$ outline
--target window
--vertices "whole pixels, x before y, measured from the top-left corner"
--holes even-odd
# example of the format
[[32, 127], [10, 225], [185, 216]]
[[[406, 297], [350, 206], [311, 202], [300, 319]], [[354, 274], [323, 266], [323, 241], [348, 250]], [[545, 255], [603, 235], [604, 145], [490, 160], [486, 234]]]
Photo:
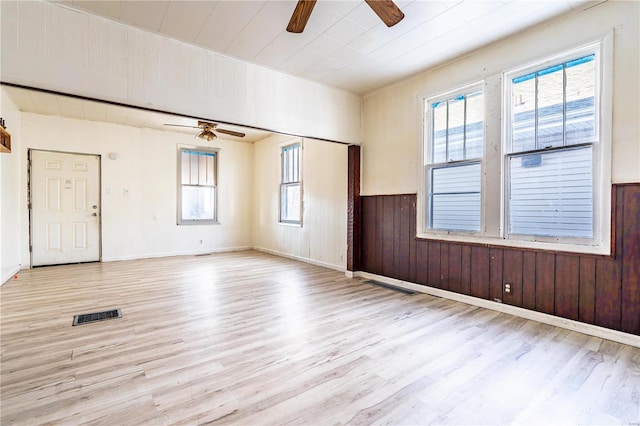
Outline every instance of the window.
[[596, 54], [582, 52], [564, 59], [508, 75], [511, 102], [507, 113], [509, 130], [506, 154], [506, 169], [507, 175], [506, 194], [507, 220], [506, 229], [509, 238], [521, 238], [528, 236], [543, 240], [548, 238], [560, 241], [574, 239], [590, 242], [594, 237], [594, 147], [598, 142], [598, 122]]
[[481, 164], [484, 148], [484, 94], [481, 88], [475, 87], [451, 97], [428, 99], [426, 103], [428, 130], [428, 142], [426, 171], [428, 194], [427, 228], [435, 230], [479, 232], [481, 228]]
[[[613, 37], [611, 32], [598, 41], [508, 70], [484, 75], [481, 82], [434, 96], [424, 96], [423, 168], [417, 208], [417, 237], [450, 241], [607, 255], [611, 253], [611, 172]], [[510, 62], [518, 55], [530, 55], [523, 51], [510, 54]], [[438, 79], [450, 79], [448, 75], [439, 75]]]
[[180, 158], [179, 164], [178, 217], [178, 224], [194, 224], [217, 223], [217, 165], [218, 151], [196, 150], [181, 148], [179, 152]]
[[301, 143], [296, 143], [290, 145], [284, 146], [281, 151], [281, 173], [280, 196], [280, 223], [301, 224]]

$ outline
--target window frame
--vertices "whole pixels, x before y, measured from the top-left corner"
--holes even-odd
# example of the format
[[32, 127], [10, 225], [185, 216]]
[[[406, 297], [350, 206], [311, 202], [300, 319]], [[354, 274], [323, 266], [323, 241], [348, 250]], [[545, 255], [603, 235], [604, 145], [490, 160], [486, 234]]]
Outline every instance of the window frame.
[[[190, 225], [203, 225], [220, 224], [218, 211], [219, 185], [219, 164], [220, 148], [185, 146], [178, 146], [177, 155], [177, 226]], [[183, 219], [182, 214], [183, 192], [182, 190], [184, 186], [194, 186], [182, 184], [182, 154], [186, 151], [200, 152], [207, 154], [214, 154], [214, 185], [196, 185], [199, 186], [212, 187], [214, 190], [214, 219]]]
[[[297, 227], [302, 227], [303, 221], [303, 148], [302, 141], [297, 141], [293, 142], [287, 142], [279, 146], [280, 162], [280, 172], [278, 201], [278, 224]], [[283, 189], [290, 186], [300, 186], [299, 220], [291, 220], [283, 219], [282, 215], [283, 209]], [[298, 146], [298, 156], [297, 173], [299, 180], [284, 182], [285, 172], [285, 149]]]
[[[556, 250], [574, 251], [579, 246], [589, 251], [594, 250], [609, 253], [610, 247], [605, 250], [604, 244], [609, 245], [611, 213], [610, 199], [611, 187], [610, 156], [611, 128], [603, 112], [607, 101], [607, 94], [611, 94], [611, 88], [606, 86], [607, 82], [605, 66], [607, 62], [611, 65], [612, 59], [606, 57], [606, 37], [604, 39], [562, 52], [508, 71], [503, 72], [503, 99], [502, 176], [503, 180], [501, 234], [502, 239], [511, 242], [548, 243], [556, 246]], [[591, 146], [592, 182], [592, 225], [593, 237], [589, 238], [535, 235], [511, 233], [509, 218], [509, 201], [511, 190], [509, 159], [527, 154], [539, 154], [564, 152]], [[535, 149], [516, 152], [512, 151], [512, 79], [530, 73], [535, 73], [549, 67], [562, 64], [591, 54], [595, 55], [594, 61], [595, 73], [595, 97], [594, 101], [595, 121], [595, 136], [592, 142], [569, 144], [544, 148], [536, 145]], [[563, 100], [563, 112], [566, 107], [566, 100]], [[604, 160], [609, 163], [609, 167], [603, 164]]]
[[[532, 54], [528, 51], [516, 52], [508, 58], [492, 67], [465, 70], [460, 77], [458, 72], [445, 75], [436, 74], [428, 83], [430, 89], [418, 94], [414, 100], [417, 105], [415, 119], [420, 130], [415, 137], [418, 150], [416, 177], [418, 181], [418, 190], [416, 212], [416, 237], [421, 239], [459, 243], [467, 243], [498, 247], [610, 256], [612, 252], [612, 219], [611, 215], [612, 193], [612, 171], [611, 167], [612, 149], [613, 95], [613, 45], [614, 35], [612, 30], [592, 37], [575, 39], [559, 43], [557, 49]], [[600, 52], [599, 86], [600, 104], [596, 113], [600, 117], [599, 143], [596, 147], [599, 158], [594, 160], [594, 178], [593, 185], [598, 187], [599, 195], [594, 201], [594, 212], [597, 222], [594, 232], [593, 245], [522, 239], [507, 239], [504, 234], [505, 214], [505, 136], [510, 130], [506, 129], [505, 103], [512, 101], [506, 96], [505, 83], [505, 74], [553, 61], [598, 45]], [[428, 194], [426, 168], [427, 143], [425, 139], [430, 131], [423, 101], [446, 95], [452, 91], [436, 91], [439, 87], [455, 85], [461, 89], [468, 87], [471, 80], [484, 85], [485, 103], [485, 129], [484, 156], [482, 168], [482, 228], [480, 233], [439, 232], [426, 229]]]
[[[421, 188], [420, 206], [418, 214], [418, 236], [454, 236], [469, 237], [483, 235], [484, 225], [484, 167], [487, 144], [486, 137], [486, 85], [484, 81], [474, 81], [435, 95], [422, 97], [422, 106], [421, 110], [423, 127], [423, 135], [421, 143], [421, 162], [420, 166], [422, 171]], [[460, 96], [465, 96], [479, 91], [483, 94], [483, 145], [482, 156], [469, 159], [446, 161], [437, 163], [433, 162], [434, 152], [434, 142], [432, 137], [434, 124], [432, 104], [450, 100]], [[472, 165], [480, 164], [480, 230], [460, 230], [436, 228], [432, 227], [433, 198], [432, 185], [432, 170]]]

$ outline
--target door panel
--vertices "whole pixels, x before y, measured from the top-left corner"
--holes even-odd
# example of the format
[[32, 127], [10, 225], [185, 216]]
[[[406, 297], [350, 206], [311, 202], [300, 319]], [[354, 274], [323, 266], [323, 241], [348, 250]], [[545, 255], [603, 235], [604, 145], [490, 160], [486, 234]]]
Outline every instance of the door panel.
[[32, 209], [31, 213], [32, 245], [32, 266], [98, 261], [100, 254], [100, 217], [99, 156], [72, 154], [32, 150], [31, 185]]

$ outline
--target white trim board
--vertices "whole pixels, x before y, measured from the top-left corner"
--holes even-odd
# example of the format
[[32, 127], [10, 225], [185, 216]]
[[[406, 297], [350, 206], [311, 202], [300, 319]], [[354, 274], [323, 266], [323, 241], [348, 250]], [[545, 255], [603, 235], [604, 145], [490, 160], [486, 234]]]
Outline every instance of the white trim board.
[[630, 334], [560, 317], [501, 303], [422, 285], [361, 271], [352, 272], [346, 270], [345, 275], [350, 278], [361, 278], [374, 280], [410, 290], [493, 310], [554, 326], [559, 327], [604, 339], [640, 348], [640, 336]]
[[6, 278], [8, 279], [0, 281], [0, 286], [1, 286], [7, 283], [13, 279], [16, 275], [19, 275], [19, 273], [23, 268], [20, 266], [19, 266]]
[[149, 254], [144, 254], [127, 256], [109, 257], [103, 257], [99, 262], [109, 262], [155, 258], [179, 256], [192, 256], [209, 254], [240, 251], [251, 250], [252, 246], [240, 246], [236, 247], [220, 248], [191, 251], [184, 251], [168, 252]]
[[341, 272], [347, 272], [345, 267], [340, 266], [312, 259], [281, 252], [261, 247], [254, 246], [253, 248], [254, 250], [266, 253], [299, 261], [335, 270]]

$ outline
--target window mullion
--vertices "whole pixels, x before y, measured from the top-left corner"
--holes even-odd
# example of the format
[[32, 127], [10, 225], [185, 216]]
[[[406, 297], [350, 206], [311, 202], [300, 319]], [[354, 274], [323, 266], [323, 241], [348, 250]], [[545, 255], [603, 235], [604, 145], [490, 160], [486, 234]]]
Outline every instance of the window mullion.
[[535, 72], [534, 96], [535, 107], [534, 110], [534, 145], [537, 150], [539, 148], [538, 139], [538, 117], [539, 102], [538, 79], [538, 74], [539, 73]]
[[429, 179], [431, 183], [431, 187], [429, 193], [430, 202], [429, 205], [429, 228], [433, 228], [433, 208], [434, 200], [433, 193], [434, 195], [433, 186], [433, 172], [434, 168], [432, 166], [429, 170]]
[[563, 64], [562, 70], [563, 72], [563, 125], [562, 130], [563, 128], [563, 146], [566, 146], [567, 140], [566, 132], [567, 132], [566, 124], [567, 106], [567, 100], [566, 87], [567, 83], [566, 72], [566, 64]]
[[431, 163], [435, 161], [435, 148], [436, 150], [435, 143], [436, 139], [435, 120], [435, 109], [431, 107], [431, 118], [430, 116], [431, 124], [431, 136], [430, 134], [431, 142], [431, 150], [429, 154], [428, 162]]
[[449, 104], [450, 100], [446, 100], [446, 119], [445, 146], [445, 162], [449, 161]]
[[467, 121], [467, 96], [464, 96], [463, 120], [463, 158], [465, 161], [467, 157], [466, 152], [466, 143], [467, 131], [466, 132], [467, 125], [466, 127]]

